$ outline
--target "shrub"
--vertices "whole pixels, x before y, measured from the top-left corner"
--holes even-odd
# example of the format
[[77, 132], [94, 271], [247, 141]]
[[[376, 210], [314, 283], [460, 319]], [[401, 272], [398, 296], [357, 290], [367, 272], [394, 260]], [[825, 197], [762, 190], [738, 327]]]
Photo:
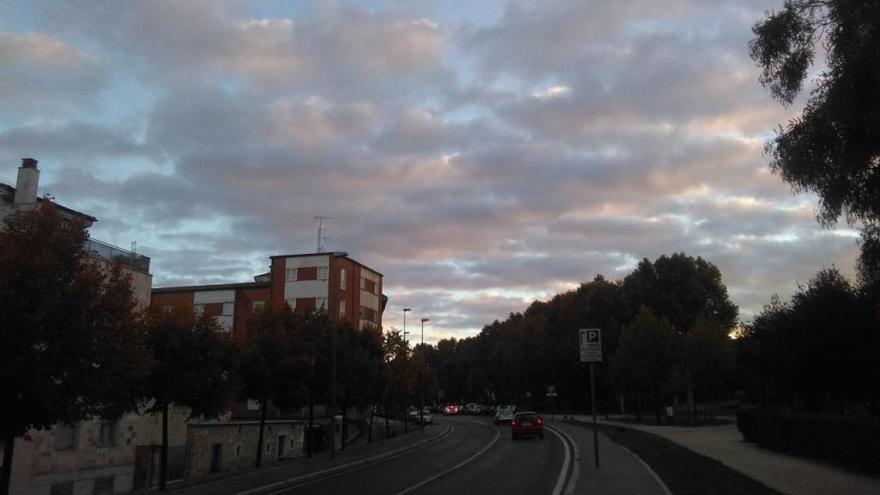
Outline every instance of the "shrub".
[[843, 466], [880, 474], [880, 422], [877, 418], [861, 417], [833, 416], [796, 411], [783, 411], [750, 409], [737, 412], [737, 426], [746, 441], [757, 443], [763, 446], [788, 452], [797, 455], [801, 455], [838, 463]]

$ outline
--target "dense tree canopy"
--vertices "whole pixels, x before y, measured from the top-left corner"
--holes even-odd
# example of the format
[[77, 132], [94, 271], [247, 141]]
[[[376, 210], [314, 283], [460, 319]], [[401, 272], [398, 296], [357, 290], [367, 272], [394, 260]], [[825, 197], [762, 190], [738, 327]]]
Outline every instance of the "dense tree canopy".
[[82, 224], [64, 220], [50, 201], [44, 199], [38, 208], [25, 212], [15, 212], [6, 218], [0, 237], [0, 385], [0, 432], [6, 448], [4, 469], [11, 464], [14, 440], [32, 428], [46, 429], [57, 423], [71, 423], [93, 415], [115, 416], [137, 408], [140, 397], [138, 387], [147, 368], [147, 357], [142, 348], [143, 324], [135, 308], [130, 279], [117, 267], [104, 271], [82, 250], [87, 234]]
[[750, 44], [752, 57], [763, 70], [761, 81], [778, 100], [787, 105], [791, 104], [799, 93], [818, 52], [826, 52], [825, 68], [819, 75], [801, 116], [782, 127], [767, 145], [772, 156], [771, 167], [798, 190], [815, 191], [820, 197], [820, 220], [827, 224], [834, 223], [843, 213], [850, 220], [871, 224], [880, 222], [880, 96], [880, 84], [880, 3], [875, 0], [786, 0], [782, 10], [770, 14], [753, 28], [755, 37]]
[[144, 343], [152, 359], [152, 366], [145, 382], [143, 394], [154, 401], [149, 411], [162, 413], [162, 440], [160, 474], [160, 490], [167, 488], [168, 414], [169, 407], [185, 407], [190, 409], [192, 417], [215, 417], [228, 408], [238, 392], [239, 383], [238, 370], [239, 353], [228, 334], [223, 333], [214, 317], [180, 311], [168, 313], [157, 313], [152, 315]]
[[[581, 408], [588, 405], [587, 369], [578, 358], [577, 330], [581, 328], [601, 328], [605, 361], [596, 367], [599, 396], [608, 402], [619, 393], [648, 394], [658, 403], [661, 394], [673, 394], [716, 385], [732, 371], [732, 351], [729, 335], [736, 322], [737, 308], [729, 299], [718, 268], [705, 260], [677, 253], [653, 261], [643, 260], [634, 271], [622, 281], [610, 281], [599, 275], [575, 290], [559, 294], [548, 301], [535, 301], [522, 313], [512, 313], [506, 319], [486, 325], [476, 337], [441, 340], [431, 354], [431, 366], [438, 370], [438, 385], [444, 399], [451, 402], [480, 400], [548, 407], [556, 405]], [[552, 401], [545, 396], [551, 386], [558, 397]]]
[[880, 346], [880, 323], [872, 317], [872, 300], [860, 292], [835, 269], [826, 269], [819, 272], [785, 304], [776, 298], [747, 326], [737, 343], [738, 357], [743, 370], [747, 392], [761, 403], [781, 403], [815, 409], [836, 405], [843, 410], [849, 404], [863, 404], [873, 414], [880, 414], [880, 364], [876, 359]]
[[721, 279], [721, 272], [716, 266], [699, 257], [694, 258], [682, 253], [675, 253], [669, 256], [663, 255], [652, 263], [646, 259], [640, 262], [636, 270], [624, 279], [623, 286], [627, 298], [632, 306], [633, 311], [638, 310], [639, 306], [647, 306], [658, 316], [668, 319], [677, 333], [686, 333], [699, 317], [708, 318], [730, 330], [736, 322], [738, 309], [729, 299], [726, 288]]
[[287, 407], [305, 402], [307, 396], [306, 387], [306, 372], [309, 362], [306, 343], [295, 316], [288, 305], [279, 307], [268, 306], [257, 312], [251, 319], [245, 338], [240, 347], [241, 359], [240, 371], [242, 382], [241, 395], [243, 399], [257, 399], [260, 404], [260, 424], [257, 445], [256, 467], [260, 467], [262, 462], [264, 431], [267, 412], [270, 402], [277, 407]]

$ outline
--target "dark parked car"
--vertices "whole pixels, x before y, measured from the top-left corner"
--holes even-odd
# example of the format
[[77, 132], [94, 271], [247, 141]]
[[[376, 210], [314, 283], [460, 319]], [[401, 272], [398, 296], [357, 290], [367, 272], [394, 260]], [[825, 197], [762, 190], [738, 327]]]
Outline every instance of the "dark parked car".
[[511, 422], [511, 435], [514, 440], [520, 437], [530, 435], [536, 435], [543, 439], [543, 419], [534, 412], [520, 412], [515, 414]]

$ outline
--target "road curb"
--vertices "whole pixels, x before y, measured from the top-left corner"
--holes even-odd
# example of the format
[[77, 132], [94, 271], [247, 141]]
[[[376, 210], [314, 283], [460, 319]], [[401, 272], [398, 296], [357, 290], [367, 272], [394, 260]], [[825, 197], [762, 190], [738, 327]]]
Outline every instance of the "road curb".
[[236, 493], [235, 495], [259, 495], [268, 494], [291, 485], [297, 485], [333, 476], [342, 473], [396, 457], [404, 453], [443, 439], [452, 432], [452, 426], [445, 426], [445, 430], [433, 437], [403, 446], [396, 449], [369, 457], [319, 471], [298, 476], [252, 489]]
[[570, 471], [567, 477], [566, 483], [562, 492], [568, 495], [572, 495], [574, 491], [578, 477], [579, 477], [580, 451], [576, 441], [568, 434], [559, 428], [546, 424], [545, 425], [546, 427], [558, 435], [567, 443], [572, 452], [572, 459]]

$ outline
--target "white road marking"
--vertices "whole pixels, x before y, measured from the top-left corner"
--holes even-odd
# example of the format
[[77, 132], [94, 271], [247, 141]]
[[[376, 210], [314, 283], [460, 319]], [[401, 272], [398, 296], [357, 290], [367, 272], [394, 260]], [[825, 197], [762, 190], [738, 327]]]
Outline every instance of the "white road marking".
[[[562, 445], [565, 452], [563, 466], [561, 470], [555, 486], [552, 492], [552, 495], [560, 495], [565, 486], [566, 476], [571, 462], [570, 445], [575, 445], [568, 443], [561, 432], [559, 432], [554, 428], [548, 426], [546, 429], [558, 437]], [[573, 472], [572, 480], [576, 480], [577, 473]], [[569, 486], [574, 486], [574, 481], [572, 481]]]
[[[420, 444], [405, 446], [390, 452], [353, 462], [302, 475], [237, 493], [234, 495], [254, 495], [261, 493], [268, 495], [277, 495], [296, 488], [313, 484], [371, 466], [375, 464], [392, 460], [424, 447], [446, 437], [454, 430], [454, 426], [447, 426], [446, 430], [435, 438], [429, 439]], [[278, 490], [265, 493], [265, 490], [282, 487]]]
[[[394, 495], [404, 495], [413, 491], [433, 481], [458, 469], [472, 461], [481, 455], [495, 444], [500, 437], [500, 429], [495, 428], [495, 436], [491, 442], [478, 452], [467, 459], [447, 470], [429, 478], [419, 483], [401, 491]], [[475, 421], [471, 421], [476, 424], [484, 425], [486, 424]]]

